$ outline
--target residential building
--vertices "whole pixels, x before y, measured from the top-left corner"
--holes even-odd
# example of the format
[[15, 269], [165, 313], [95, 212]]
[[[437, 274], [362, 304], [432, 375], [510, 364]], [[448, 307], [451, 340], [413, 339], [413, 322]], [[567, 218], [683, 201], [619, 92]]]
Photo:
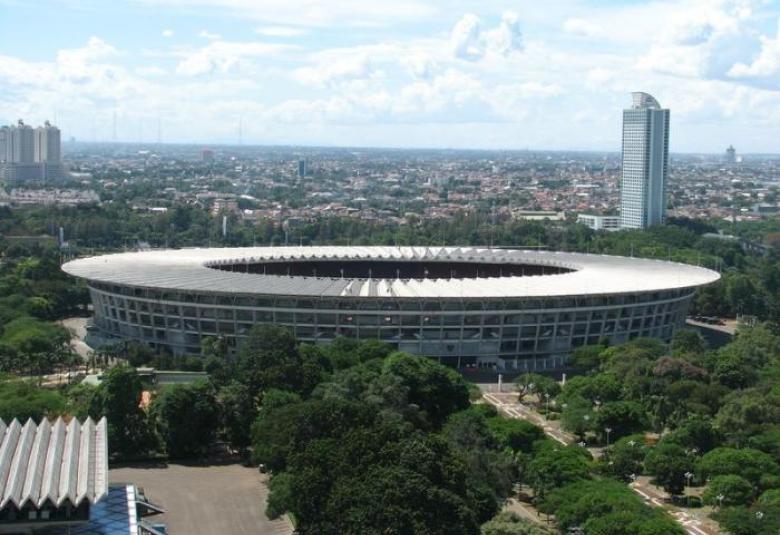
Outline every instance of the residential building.
[[60, 141], [60, 130], [46, 121], [44, 125], [35, 129], [25, 123], [20, 119], [16, 125], [4, 126], [0, 129], [0, 178], [18, 182], [56, 179], [62, 176]]

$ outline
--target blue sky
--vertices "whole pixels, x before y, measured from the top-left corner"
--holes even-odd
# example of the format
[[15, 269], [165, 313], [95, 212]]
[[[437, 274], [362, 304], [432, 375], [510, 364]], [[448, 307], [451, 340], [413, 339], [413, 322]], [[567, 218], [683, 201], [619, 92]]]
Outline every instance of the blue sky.
[[116, 136], [119, 141], [156, 141], [159, 121], [162, 141], [207, 144], [238, 142], [240, 121], [243, 143], [455, 148], [619, 150], [621, 109], [629, 104], [631, 90], [651, 92], [672, 114], [671, 150], [681, 152], [719, 152], [732, 142], [740, 152], [780, 152], [780, 0], [556, 1], [374, 0], [64, 0], [46, 1], [0, 0], [0, 122], [23, 118], [32, 124], [55, 119], [66, 137], [107, 142]]

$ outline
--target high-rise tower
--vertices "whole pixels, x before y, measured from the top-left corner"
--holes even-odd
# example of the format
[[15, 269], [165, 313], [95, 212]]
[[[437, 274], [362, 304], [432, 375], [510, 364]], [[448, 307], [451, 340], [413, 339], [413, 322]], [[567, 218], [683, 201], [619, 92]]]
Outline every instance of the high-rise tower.
[[663, 223], [665, 219], [666, 197], [666, 185], [668, 173], [669, 110], [661, 108], [657, 100], [647, 93], [636, 92], [632, 94], [633, 99], [632, 108], [623, 110], [622, 167], [621, 194], [621, 228], [644, 228]]
[[44, 126], [38, 127], [35, 131], [34, 160], [39, 163], [60, 164], [60, 130], [46, 121]]
[[726, 163], [736, 163], [737, 158], [736, 157], [736, 149], [732, 146], [734, 145], [730, 145], [726, 150], [725, 159]]
[[34, 156], [35, 136], [33, 128], [25, 123], [20, 119], [17, 125], [13, 125], [10, 129], [11, 139], [10, 162], [21, 164], [30, 164], [34, 162]]

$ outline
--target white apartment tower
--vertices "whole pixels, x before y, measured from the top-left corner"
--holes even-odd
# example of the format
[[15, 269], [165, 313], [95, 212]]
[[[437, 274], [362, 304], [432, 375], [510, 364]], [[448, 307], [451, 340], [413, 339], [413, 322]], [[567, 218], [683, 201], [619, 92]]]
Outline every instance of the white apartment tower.
[[35, 151], [34, 158], [35, 162], [43, 163], [60, 164], [60, 130], [46, 121], [43, 126], [37, 128], [35, 132]]
[[637, 92], [631, 94], [633, 98], [632, 108], [623, 110], [622, 167], [621, 194], [621, 228], [642, 229], [664, 223], [666, 203], [666, 185], [668, 174], [669, 110], [661, 108], [656, 99], [647, 93]]
[[35, 144], [35, 131], [31, 126], [27, 125], [20, 119], [17, 125], [10, 126], [10, 161], [14, 163], [25, 164], [30, 164], [34, 162]]
[[19, 120], [17, 124], [0, 127], [0, 178], [15, 181], [42, 180], [52, 180], [63, 177], [63, 170], [61, 164], [61, 149], [60, 130], [46, 121], [44, 125], [35, 129]]

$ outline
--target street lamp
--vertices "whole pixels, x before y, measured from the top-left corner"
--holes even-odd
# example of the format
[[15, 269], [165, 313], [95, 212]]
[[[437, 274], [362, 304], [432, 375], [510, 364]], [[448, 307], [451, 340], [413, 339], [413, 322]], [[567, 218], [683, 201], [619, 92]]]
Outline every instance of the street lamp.
[[722, 507], [722, 503], [725, 497], [723, 494], [720, 494], [716, 496], [716, 498], [719, 504], [719, 507]]
[[[686, 471], [684, 475], [686, 479], [687, 485], [689, 488], [691, 485], [691, 479], [692, 479], [694, 475], [691, 471]], [[687, 496], [687, 501], [689, 507], [690, 505], [690, 496]]]
[[606, 437], [606, 446], [608, 449], [609, 445], [609, 437], [612, 430], [613, 429], [609, 427], [605, 427]]
[[549, 409], [550, 397], [550, 393], [545, 391], [544, 396], [546, 399], [546, 407], [545, 420], [549, 419]]

